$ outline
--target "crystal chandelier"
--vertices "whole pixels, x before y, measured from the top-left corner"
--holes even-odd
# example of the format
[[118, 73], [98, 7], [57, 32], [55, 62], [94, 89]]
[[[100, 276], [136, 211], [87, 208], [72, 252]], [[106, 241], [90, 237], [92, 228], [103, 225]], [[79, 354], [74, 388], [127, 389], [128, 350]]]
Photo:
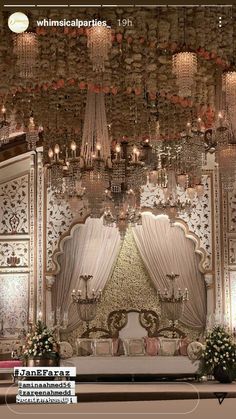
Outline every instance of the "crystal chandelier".
[[1, 110], [2, 116], [2, 120], [0, 123], [0, 148], [3, 144], [7, 144], [9, 141], [9, 132], [10, 128], [9, 123], [6, 119], [6, 109], [4, 105], [3, 105]]
[[234, 107], [236, 106], [236, 72], [235, 70], [231, 70], [229, 71], [225, 71], [222, 76], [222, 89], [224, 93], [225, 91], [226, 101], [226, 102], [229, 108]]
[[104, 94], [102, 93], [95, 94], [95, 93], [88, 90], [82, 140], [81, 151], [80, 155], [82, 163], [82, 185], [86, 190], [86, 196], [88, 200], [92, 217], [101, 217], [104, 207], [105, 190], [109, 187], [108, 169], [111, 164], [111, 160], [110, 141], [108, 131], [105, 108]]
[[229, 144], [222, 148], [218, 150], [217, 149], [216, 158], [217, 163], [218, 161], [221, 179], [224, 187], [227, 191], [229, 191], [233, 190], [234, 184], [236, 180], [236, 143], [229, 143]]
[[204, 144], [206, 153], [207, 152], [213, 153], [223, 148], [229, 144], [233, 135], [232, 126], [228, 113], [224, 110], [222, 110], [217, 113], [212, 128], [205, 130], [204, 139]]
[[39, 139], [38, 130], [36, 129], [33, 116], [32, 115], [29, 119], [28, 130], [27, 128], [26, 137], [26, 141], [28, 145], [28, 150], [36, 150], [37, 143]]
[[101, 299], [102, 292], [100, 289], [98, 293], [95, 293], [94, 289], [90, 290], [88, 288], [88, 284], [89, 280], [94, 277], [91, 275], [81, 275], [79, 279], [85, 282], [85, 292], [82, 296], [82, 292], [79, 288], [78, 291], [73, 290], [71, 295], [72, 297], [72, 301], [76, 306], [78, 314], [80, 319], [86, 323], [87, 333], [89, 330], [89, 323], [95, 318], [97, 310], [97, 306]]
[[187, 97], [191, 96], [192, 92], [192, 88], [194, 83], [194, 77], [197, 72], [197, 56], [195, 53], [188, 51], [183, 51], [173, 55], [172, 62], [172, 67], [173, 73], [177, 78], [176, 82], [178, 86], [179, 92], [178, 90], [179, 95], [183, 97]]
[[[186, 124], [186, 128], [179, 138], [172, 140], [166, 139], [159, 142], [158, 147], [155, 148], [156, 158], [156, 164], [154, 168], [149, 169], [145, 190], [155, 192], [155, 201], [151, 200], [153, 213], [157, 215], [164, 214], [168, 216], [171, 224], [184, 213], [189, 213], [196, 203], [196, 199], [200, 200], [204, 193], [204, 186], [202, 182], [202, 170], [203, 156], [205, 152], [205, 146], [204, 139], [205, 129], [201, 119], [199, 117], [195, 122]], [[145, 207], [145, 194], [142, 199], [142, 203]]]
[[139, 211], [138, 202], [141, 184], [145, 181], [145, 176], [144, 163], [140, 161], [140, 152], [137, 147], [133, 147], [131, 154], [129, 156], [128, 142], [123, 141], [122, 144], [117, 144], [115, 155], [111, 159], [111, 154], [110, 141], [106, 117], [104, 97], [103, 93], [96, 94], [92, 92], [88, 92], [81, 149], [82, 171], [82, 184], [86, 190], [86, 196], [88, 200], [92, 217], [99, 217], [103, 214], [104, 225], [116, 225], [123, 236], [127, 226], [130, 222], [134, 223], [140, 221], [141, 217]]
[[84, 124], [83, 129], [83, 133], [81, 149], [81, 156], [84, 161], [84, 166], [87, 168], [91, 168], [93, 165], [93, 160], [97, 153], [97, 157], [102, 159], [107, 165], [107, 161], [110, 157], [110, 142], [107, 123], [105, 107], [104, 93], [95, 93], [91, 91], [88, 91], [86, 104]]
[[[205, 152], [204, 135], [204, 128], [199, 117], [197, 122], [192, 124], [188, 122], [185, 130], [177, 140], [165, 140], [161, 142], [156, 150], [157, 156], [157, 161], [156, 168], [150, 171], [148, 177], [148, 182], [162, 190], [163, 197], [159, 206], [157, 205], [155, 210], [160, 209], [164, 206], [168, 208], [171, 207], [173, 213], [175, 208], [180, 210], [186, 208], [188, 211], [191, 200], [196, 197], [201, 198], [204, 192], [204, 188], [201, 182], [202, 176], [202, 170], [203, 156]], [[177, 188], [179, 188], [187, 194], [185, 202], [183, 201], [181, 206], [178, 200], [178, 193]]]
[[172, 170], [167, 171], [167, 181], [166, 186], [160, 188], [160, 196], [156, 195], [157, 199], [154, 204], [153, 211], [156, 215], [163, 214], [168, 215], [171, 225], [179, 215], [183, 212], [189, 212], [192, 206], [191, 199], [193, 197], [184, 197], [184, 199], [180, 199], [177, 192], [176, 173]]
[[187, 287], [183, 292], [179, 287], [177, 291], [175, 285], [176, 280], [179, 276], [178, 274], [172, 273], [166, 275], [169, 280], [171, 284], [169, 290], [165, 289], [163, 293], [159, 290], [157, 292], [158, 297], [161, 304], [161, 308], [162, 316], [170, 321], [171, 326], [173, 329], [173, 338], [174, 336], [174, 329], [177, 325], [179, 320], [183, 314], [185, 302], [189, 300]]
[[[77, 154], [77, 148], [76, 137], [73, 132], [56, 130], [54, 131], [49, 130], [44, 133], [45, 149], [45, 164], [47, 168], [47, 175], [48, 187], [51, 188], [55, 196], [59, 199], [66, 199], [70, 202], [74, 202], [84, 194], [84, 190], [81, 185], [80, 178], [81, 180], [81, 167], [80, 158]], [[52, 138], [55, 142], [55, 144], [51, 144]], [[46, 144], [50, 146], [47, 150]]]
[[48, 170], [48, 186], [51, 187], [54, 193], [58, 198], [67, 200], [74, 214], [75, 214], [80, 200], [85, 197], [87, 199], [91, 217], [101, 217], [104, 209], [105, 190], [109, 187], [109, 177], [108, 170], [111, 163], [110, 141], [108, 133], [105, 109], [104, 97], [103, 93], [96, 94], [88, 90], [81, 147], [79, 147], [80, 140], [73, 131], [65, 130], [47, 131], [45, 138], [45, 143], [51, 147], [45, 147], [45, 152], [47, 149], [48, 156], [45, 156], [45, 160]]
[[192, 206], [190, 199], [187, 199], [187, 198], [183, 201], [180, 200], [180, 198], [173, 197], [171, 194], [170, 197], [159, 202], [154, 202], [153, 212], [157, 215], [163, 214], [168, 216], [169, 219], [171, 224], [172, 225], [181, 214], [181, 213], [185, 212], [189, 212]]
[[87, 45], [89, 50], [89, 54], [92, 62], [94, 72], [105, 72], [105, 61], [108, 60], [108, 54], [112, 44], [111, 31], [110, 27], [104, 26], [94, 26], [89, 28], [87, 32], [87, 38], [88, 36]]
[[120, 197], [117, 199], [110, 197], [108, 189], [106, 192], [107, 201], [105, 204], [105, 210], [103, 216], [103, 223], [105, 226], [112, 227], [115, 225], [119, 230], [122, 241], [125, 236], [126, 231], [129, 225], [133, 226], [142, 224], [142, 217], [140, 209], [136, 204], [136, 199], [134, 191], [131, 189], [124, 194], [123, 201], [120, 201]]
[[35, 76], [36, 65], [38, 54], [38, 44], [37, 35], [32, 32], [26, 32], [15, 35], [14, 40], [14, 47], [13, 51], [16, 56], [16, 65], [19, 70], [19, 77], [27, 79]]
[[[204, 127], [202, 123], [201, 118], [198, 118], [196, 124], [195, 122], [192, 126], [191, 122], [187, 122], [185, 131], [181, 135], [180, 141], [181, 147], [181, 151], [178, 164], [179, 166], [176, 171], [178, 176], [177, 177], [177, 183], [182, 187], [190, 191], [189, 187], [190, 188], [194, 188], [197, 184], [199, 186], [201, 183], [202, 171], [203, 157], [205, 153], [204, 135], [205, 133]], [[184, 178], [184, 174], [185, 176], [185, 181]], [[200, 189], [198, 186], [198, 190]]]
[[113, 157], [110, 173], [110, 186], [106, 193], [105, 210], [103, 216], [103, 221], [106, 226], [117, 226], [120, 232], [122, 238], [124, 238], [127, 228], [129, 224], [133, 225], [142, 223], [142, 219], [140, 209], [140, 197], [141, 187], [146, 181], [146, 173], [145, 164], [140, 159], [140, 150], [135, 146], [133, 147], [130, 155], [128, 141], [124, 141], [121, 143], [116, 145], [115, 154]]

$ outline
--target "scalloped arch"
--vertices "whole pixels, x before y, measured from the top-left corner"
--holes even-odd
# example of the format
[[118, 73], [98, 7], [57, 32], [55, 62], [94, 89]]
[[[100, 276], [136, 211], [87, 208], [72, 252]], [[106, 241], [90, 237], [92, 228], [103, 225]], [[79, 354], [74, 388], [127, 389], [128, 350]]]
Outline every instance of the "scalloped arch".
[[206, 267], [207, 265], [208, 259], [206, 251], [200, 245], [200, 238], [194, 233], [189, 230], [187, 223], [183, 220], [179, 220], [174, 223], [174, 225], [178, 226], [184, 231], [185, 237], [193, 241], [195, 246], [195, 253], [196, 253], [200, 256], [199, 267], [200, 272], [204, 273], [205, 275], [208, 271]]
[[62, 235], [61, 235], [59, 240], [58, 245], [53, 254], [52, 257], [53, 270], [49, 272], [46, 273], [52, 275], [57, 275], [60, 271], [60, 265], [58, 260], [60, 255], [63, 254], [64, 247], [65, 243], [73, 237], [74, 232], [79, 226], [84, 225], [87, 219], [90, 215], [90, 213], [87, 213], [84, 218], [80, 221], [76, 220], [72, 223], [67, 231]]
[[[186, 238], [192, 240], [194, 244], [194, 252], [200, 256], [199, 267], [200, 272], [204, 274], [208, 273], [208, 271], [206, 267], [207, 265], [208, 259], [206, 251], [201, 247], [200, 243], [200, 239], [195, 233], [190, 231], [188, 226], [186, 222], [183, 220], [179, 218], [177, 218], [173, 225], [177, 227], [180, 227], [184, 232]], [[153, 216], [154, 217], [159, 217], [159, 215], [155, 215], [150, 211], [145, 211], [145, 213]]]
[[[174, 226], [179, 227], [183, 230], [186, 238], [192, 240], [194, 244], [194, 252], [200, 256], [199, 269], [201, 273], [205, 274], [208, 272], [206, 268], [207, 263], [208, 259], [206, 252], [200, 245], [200, 240], [198, 236], [194, 233], [190, 231], [186, 222], [178, 218], [174, 223]], [[69, 230], [62, 235], [59, 240], [58, 245], [53, 254], [52, 259], [53, 267], [54, 267], [53, 271], [46, 273], [56, 275], [60, 272], [60, 265], [58, 260], [60, 255], [63, 253], [65, 243], [73, 237], [74, 232], [77, 228], [85, 223], [90, 214], [87, 214], [82, 220], [73, 222], [70, 227]], [[145, 211], [144, 213], [148, 214], [154, 217], [159, 217], [158, 215], [156, 216], [150, 211]]]

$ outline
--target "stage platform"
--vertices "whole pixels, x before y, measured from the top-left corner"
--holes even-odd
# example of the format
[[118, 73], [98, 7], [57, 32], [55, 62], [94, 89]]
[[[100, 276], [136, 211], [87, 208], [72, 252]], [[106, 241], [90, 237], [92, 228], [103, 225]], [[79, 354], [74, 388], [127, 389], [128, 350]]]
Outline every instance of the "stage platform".
[[[160, 400], [185, 400], [190, 399], [194, 400], [201, 399], [215, 399], [220, 401], [223, 398], [236, 398], [236, 382], [229, 384], [221, 384], [213, 381], [209, 382], [196, 382], [171, 382], [155, 383], [151, 382], [139, 383], [82, 383], [76, 384], [76, 393], [79, 403], [98, 402], [151, 401]], [[18, 390], [18, 386], [8, 381], [0, 381], [0, 404], [10, 403], [15, 403]]]

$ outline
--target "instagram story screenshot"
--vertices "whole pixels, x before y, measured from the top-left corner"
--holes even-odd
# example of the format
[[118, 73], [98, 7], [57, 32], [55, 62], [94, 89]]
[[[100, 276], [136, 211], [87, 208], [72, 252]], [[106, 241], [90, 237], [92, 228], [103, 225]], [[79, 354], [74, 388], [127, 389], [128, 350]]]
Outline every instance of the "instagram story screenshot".
[[219, 0], [196, 3], [192, 1], [117, 1], [113, 4], [82, 0], [0, 0], [0, 414], [5, 418], [45, 416], [54, 419], [64, 415], [84, 419], [155, 418], [234, 418], [236, 403], [236, 6], [232, 0]]

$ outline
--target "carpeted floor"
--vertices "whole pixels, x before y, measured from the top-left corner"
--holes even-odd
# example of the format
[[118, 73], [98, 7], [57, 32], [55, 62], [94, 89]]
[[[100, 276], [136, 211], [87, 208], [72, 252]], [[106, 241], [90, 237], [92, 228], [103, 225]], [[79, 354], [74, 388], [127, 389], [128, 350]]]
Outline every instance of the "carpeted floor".
[[[222, 384], [215, 382], [204, 382], [198, 383], [180, 382], [150, 383], [146, 382], [144, 383], [84, 383], [76, 384], [76, 393], [79, 403], [94, 402], [111, 402], [134, 401], [176, 400], [185, 400], [189, 399], [193, 400], [200, 399], [219, 399], [219, 401], [223, 398], [236, 398], [236, 382], [231, 384]], [[9, 382], [0, 381], [0, 404], [9, 403], [7, 404], [16, 403], [16, 396], [18, 392], [18, 386]]]

